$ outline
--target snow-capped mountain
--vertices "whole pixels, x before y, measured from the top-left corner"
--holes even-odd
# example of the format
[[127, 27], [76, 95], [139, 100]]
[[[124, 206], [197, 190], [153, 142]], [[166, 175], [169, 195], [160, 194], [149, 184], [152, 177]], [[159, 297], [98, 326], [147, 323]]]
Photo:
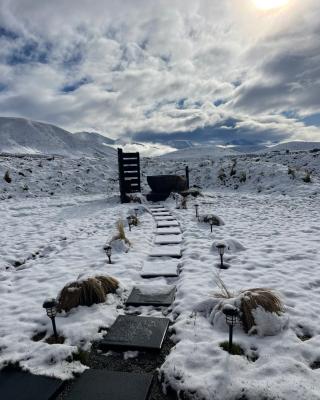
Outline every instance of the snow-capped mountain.
[[315, 142], [295, 141], [290, 141], [292, 142], [287, 142], [278, 144], [274, 146], [264, 149], [264, 151], [281, 151], [285, 150], [294, 151], [303, 151], [315, 149], [320, 149], [320, 142]]
[[214, 145], [199, 145], [197, 146], [191, 147], [178, 150], [161, 156], [162, 159], [171, 160], [190, 160], [208, 158], [219, 158], [228, 155], [238, 154], [230, 148], [223, 147]]
[[0, 152], [4, 153], [33, 154], [54, 154], [66, 156], [100, 155], [102, 156], [115, 157], [116, 152], [113, 148], [109, 146], [109, 139], [97, 134], [73, 134], [54, 125], [21, 118], [0, 117]]

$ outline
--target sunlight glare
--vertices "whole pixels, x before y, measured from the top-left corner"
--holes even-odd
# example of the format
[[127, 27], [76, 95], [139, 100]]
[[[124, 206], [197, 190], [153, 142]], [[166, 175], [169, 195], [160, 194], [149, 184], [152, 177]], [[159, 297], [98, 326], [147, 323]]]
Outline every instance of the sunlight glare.
[[253, 0], [254, 3], [256, 7], [262, 10], [268, 10], [282, 7], [288, 4], [289, 0]]

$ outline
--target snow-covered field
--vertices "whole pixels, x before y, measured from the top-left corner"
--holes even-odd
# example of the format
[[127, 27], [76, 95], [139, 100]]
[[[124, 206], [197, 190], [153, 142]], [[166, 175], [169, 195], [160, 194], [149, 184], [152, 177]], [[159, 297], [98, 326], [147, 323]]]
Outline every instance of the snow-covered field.
[[[140, 276], [142, 265], [153, 245], [155, 224], [151, 215], [141, 206], [140, 225], [126, 234], [132, 243], [129, 253], [119, 253], [112, 256], [113, 264], [109, 265], [102, 247], [116, 231], [115, 222], [127, 216], [136, 204], [120, 205], [117, 200], [116, 164], [109, 160], [85, 158], [80, 161], [61, 158], [50, 160], [44, 159], [41, 167], [37, 158], [0, 158], [0, 216], [1, 220], [0, 277], [0, 366], [16, 362], [34, 373], [52, 375], [65, 379], [86, 368], [77, 361], [72, 361], [71, 355], [80, 349], [90, 349], [90, 343], [103, 335], [99, 328], [109, 327], [119, 313], [124, 313], [123, 302], [134, 284], [176, 284], [177, 290], [176, 299], [168, 316], [173, 321], [171, 332], [175, 345], [161, 369], [163, 381], [180, 393], [181, 398], [227, 400], [254, 399], [320, 399], [320, 331], [319, 323], [320, 279], [318, 268], [320, 260], [319, 163], [318, 153], [306, 152], [296, 156], [286, 154], [228, 157], [220, 160], [203, 159], [189, 161], [191, 184], [201, 186], [204, 196], [198, 199], [201, 214], [213, 212], [224, 220], [225, 225], [218, 227], [211, 234], [209, 225], [197, 222], [192, 198], [186, 210], [176, 210], [173, 199], [166, 202], [180, 223], [183, 231], [181, 273], [178, 279], [157, 278], [145, 281]], [[229, 355], [218, 345], [229, 337], [227, 327], [222, 320], [213, 324], [210, 317], [218, 272], [231, 291], [257, 287], [268, 287], [280, 292], [289, 322], [276, 336], [247, 335], [238, 326], [233, 339], [244, 349], [244, 356]], [[57, 331], [67, 339], [64, 344], [49, 345], [43, 340], [33, 341], [34, 335], [40, 333], [51, 334], [51, 323], [41, 305], [46, 297], [56, 296], [65, 284], [78, 278], [102, 273], [114, 276], [122, 283], [117, 295], [108, 295], [105, 303], [89, 307], [79, 307], [57, 317]], [[188, 162], [160, 159], [142, 160], [142, 175], [180, 172]], [[211, 247], [214, 241], [242, 244], [245, 249], [226, 252], [226, 261], [231, 265], [228, 270], [217, 269], [218, 253]], [[140, 311], [145, 315], [161, 315], [160, 311], [141, 306]], [[11, 184], [1, 178], [8, 169], [12, 178]], [[307, 171], [311, 172], [311, 183], [303, 181]], [[288, 166], [295, 171], [294, 176], [288, 172]], [[23, 184], [28, 184], [28, 190], [20, 189]]]

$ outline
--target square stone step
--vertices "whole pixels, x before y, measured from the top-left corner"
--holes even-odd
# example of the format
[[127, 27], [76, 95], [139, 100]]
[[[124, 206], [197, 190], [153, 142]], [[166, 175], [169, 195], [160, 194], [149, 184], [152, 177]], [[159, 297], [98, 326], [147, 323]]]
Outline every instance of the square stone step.
[[162, 221], [157, 221], [157, 225], [158, 229], [160, 227], [174, 227], [179, 226], [179, 225], [178, 221], [174, 220], [166, 220]]
[[154, 216], [155, 221], [173, 221], [177, 219], [175, 217], [171, 215], [172, 216]]
[[156, 286], [148, 285], [141, 285], [133, 288], [126, 302], [127, 307], [128, 306], [170, 306], [174, 299], [175, 295], [176, 287], [172, 285], [154, 285]]
[[154, 246], [149, 254], [150, 257], [169, 257], [180, 258], [181, 256], [181, 248], [180, 246], [170, 245], [161, 245], [157, 246]]
[[167, 217], [169, 217], [167, 216], [172, 217], [172, 213], [168, 211], [166, 212], [152, 212], [152, 215], [155, 217], [160, 217], [162, 216]]
[[155, 209], [161, 209], [165, 208], [164, 205], [152, 205], [150, 208], [150, 210]]
[[155, 237], [155, 239], [154, 243], [157, 244], [161, 245], [172, 244], [178, 244], [182, 242], [182, 235], [159, 235]]
[[5, 369], [0, 372], [0, 399], [7, 400], [49, 400], [55, 397], [55, 396], [61, 389], [63, 382], [59, 380], [39, 375], [34, 375], [30, 373], [11, 369]]
[[178, 265], [179, 265], [177, 261], [169, 260], [162, 260], [164, 261], [144, 262], [144, 264], [140, 275], [144, 278], [151, 278], [163, 276], [164, 277], [177, 277], [179, 274], [179, 269]]
[[178, 227], [165, 227], [161, 228], [157, 228], [155, 232], [156, 235], [168, 235], [175, 234], [173, 235], [181, 234], [181, 229]]
[[147, 400], [153, 378], [153, 374], [145, 374], [122, 372], [117, 372], [102, 370], [91, 369], [86, 371], [76, 380], [67, 397], [67, 400]]
[[160, 350], [162, 346], [168, 327], [170, 320], [167, 318], [145, 317], [129, 315], [120, 315], [105, 336], [99, 343], [99, 347], [104, 350], [114, 349], [119, 351], [136, 350]]

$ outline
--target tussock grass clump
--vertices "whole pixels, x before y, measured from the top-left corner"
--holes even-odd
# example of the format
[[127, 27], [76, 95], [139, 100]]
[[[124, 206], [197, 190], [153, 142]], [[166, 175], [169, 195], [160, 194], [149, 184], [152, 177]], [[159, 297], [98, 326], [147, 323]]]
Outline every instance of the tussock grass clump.
[[255, 324], [255, 321], [253, 315], [253, 310], [260, 306], [267, 312], [272, 313], [279, 315], [284, 312], [282, 303], [278, 295], [274, 293], [271, 289], [263, 288], [255, 288], [247, 290], [240, 292], [241, 304], [240, 302], [241, 321], [244, 329], [247, 334]]
[[113, 236], [111, 240], [110, 241], [110, 245], [112, 245], [112, 242], [119, 240], [121, 240], [126, 244], [129, 246], [131, 245], [130, 241], [127, 238], [125, 233], [124, 224], [122, 220], [118, 220], [116, 224], [117, 232], [117, 234]]
[[118, 220], [116, 224], [116, 226], [118, 233], [117, 238], [122, 240], [126, 240], [125, 230], [124, 229], [124, 225], [122, 221], [120, 220]]
[[104, 302], [107, 294], [110, 293], [115, 293], [119, 285], [117, 280], [108, 276], [96, 276], [85, 280], [75, 281], [66, 285], [59, 294], [58, 301], [58, 311], [70, 311], [71, 309], [81, 305], [86, 306], [91, 306], [91, 305]]
[[[252, 328], [256, 326], [256, 322], [254, 318], [254, 311], [260, 306], [264, 311], [275, 314], [279, 316], [284, 313], [284, 308], [280, 298], [273, 290], [266, 288], [254, 288], [241, 291], [237, 294], [230, 292], [222, 279], [218, 276], [216, 276], [216, 283], [220, 291], [214, 294], [214, 297], [223, 300], [232, 299], [239, 310], [240, 320], [245, 332], [249, 333]], [[222, 301], [218, 308], [221, 310], [224, 304]]]

